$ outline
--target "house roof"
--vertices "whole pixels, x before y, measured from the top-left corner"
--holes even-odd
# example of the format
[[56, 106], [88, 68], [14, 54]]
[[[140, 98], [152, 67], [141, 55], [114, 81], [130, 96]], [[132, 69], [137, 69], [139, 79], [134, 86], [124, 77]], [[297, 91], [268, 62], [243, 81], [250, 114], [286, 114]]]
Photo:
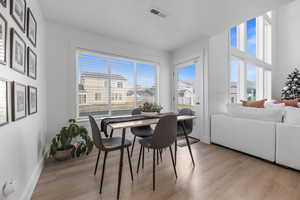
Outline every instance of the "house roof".
[[127, 80], [127, 79], [120, 75], [114, 74], [99, 73], [95, 72], [84, 72], [82, 73], [81, 74], [81, 78], [90, 78], [103, 79], [107, 79], [111, 78], [109, 79], [120, 80]]

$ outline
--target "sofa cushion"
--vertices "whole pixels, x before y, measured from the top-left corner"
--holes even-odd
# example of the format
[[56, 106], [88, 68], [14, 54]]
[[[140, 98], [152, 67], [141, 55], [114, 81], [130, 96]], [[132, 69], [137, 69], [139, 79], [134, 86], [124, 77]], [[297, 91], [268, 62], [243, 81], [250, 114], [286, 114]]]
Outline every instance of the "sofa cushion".
[[242, 105], [246, 107], [262, 108], [264, 108], [264, 105], [267, 100], [268, 99], [262, 99], [264, 100], [256, 101], [245, 101], [241, 100]]
[[283, 113], [284, 113], [282, 109], [272, 108], [261, 108], [245, 107], [240, 104], [227, 104], [227, 108], [228, 114], [232, 116], [233, 117], [242, 118], [259, 120], [266, 121], [276, 122], [280, 122], [282, 121]]
[[286, 107], [285, 109], [286, 111], [284, 123], [298, 125], [300, 125], [300, 108], [292, 107]]

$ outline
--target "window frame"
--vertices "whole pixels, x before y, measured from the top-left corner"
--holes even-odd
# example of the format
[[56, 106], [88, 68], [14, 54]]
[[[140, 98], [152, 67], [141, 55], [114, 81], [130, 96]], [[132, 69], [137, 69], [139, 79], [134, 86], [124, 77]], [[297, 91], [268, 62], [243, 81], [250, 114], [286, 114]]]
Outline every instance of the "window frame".
[[[96, 51], [77, 48], [75, 53], [76, 57], [75, 56], [76, 62], [76, 115], [77, 119], [82, 120], [87, 119], [87, 116], [80, 116], [79, 110], [79, 106], [83, 104], [79, 104], [79, 96], [80, 92], [78, 86], [80, 82], [80, 68], [78, 60], [78, 58], [80, 54], [84, 54], [104, 58], [108, 60], [108, 74], [111, 74], [111, 59], [115, 59], [120, 60], [127, 62], [132, 62], [134, 65], [134, 92], [135, 100], [134, 104], [136, 108], [137, 104], [137, 97], [136, 93], [137, 89], [137, 64], [143, 64], [150, 65], [154, 67], [156, 72], [155, 75], [155, 84], [156, 86], [155, 101], [158, 105], [160, 102], [160, 96], [159, 98], [160, 90], [159, 80], [160, 68], [160, 63], [158, 62], [151, 61], [133, 58], [129, 58], [129, 57], [100, 52]], [[100, 115], [94, 115], [95, 118], [100, 118], [113, 116], [112, 113], [112, 90], [111, 79], [108, 79], [108, 83], [104, 82], [107, 84], [109, 93], [108, 102], [108, 114]], [[122, 98], [123, 100], [123, 95]]]
[[[247, 20], [243, 23], [237, 25], [237, 48], [231, 46], [231, 41], [230, 28], [228, 32], [229, 59], [228, 66], [229, 72], [231, 72], [231, 61], [232, 59], [240, 61], [239, 62], [238, 68], [239, 72], [238, 83], [239, 85], [240, 95], [237, 99], [243, 100], [247, 99], [247, 65], [251, 65], [257, 67], [257, 78], [256, 82], [258, 88], [256, 92], [257, 94], [256, 98], [261, 99], [267, 97], [266, 92], [267, 88], [266, 83], [266, 78], [265, 73], [270, 71], [272, 75], [273, 64], [272, 38], [273, 36], [273, 17], [269, 17], [266, 12], [264, 15], [256, 17], [256, 56], [248, 55], [247, 48]], [[266, 61], [265, 36], [265, 28], [264, 24], [266, 20], [271, 26], [271, 48], [269, 49], [271, 52], [270, 64]], [[230, 89], [231, 73], [229, 73], [228, 86], [229, 84], [228, 93], [228, 102], [231, 103], [230, 96]], [[272, 93], [272, 82], [269, 89]], [[271, 12], [271, 16], [273, 16], [273, 12]]]

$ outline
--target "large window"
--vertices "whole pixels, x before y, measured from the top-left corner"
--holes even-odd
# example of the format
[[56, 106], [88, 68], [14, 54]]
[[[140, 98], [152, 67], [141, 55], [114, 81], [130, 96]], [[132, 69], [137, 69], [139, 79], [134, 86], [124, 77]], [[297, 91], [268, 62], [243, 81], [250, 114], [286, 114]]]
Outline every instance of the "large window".
[[250, 19], [243, 23], [231, 28], [229, 32], [230, 40], [230, 52], [231, 56], [230, 63], [230, 98], [230, 102], [234, 103], [240, 100], [248, 100], [252, 101], [264, 98], [270, 99], [272, 95], [271, 96], [272, 56], [272, 13], [268, 11], [265, 15]]
[[77, 55], [77, 59], [79, 72], [78, 99], [78, 117], [85, 117], [90, 114], [102, 116], [103, 115], [125, 115], [130, 114], [133, 109], [145, 102], [157, 102], [157, 83], [156, 79], [157, 75], [157, 66], [154, 64], [144, 63], [137, 61], [120, 58], [116, 58], [108, 56], [100, 55], [88, 52], [83, 52], [79, 51]]

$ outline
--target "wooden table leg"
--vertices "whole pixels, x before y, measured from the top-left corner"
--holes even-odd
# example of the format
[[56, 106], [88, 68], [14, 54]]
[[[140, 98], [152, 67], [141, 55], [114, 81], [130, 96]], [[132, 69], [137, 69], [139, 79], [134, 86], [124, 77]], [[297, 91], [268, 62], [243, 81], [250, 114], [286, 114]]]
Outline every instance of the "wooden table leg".
[[117, 199], [119, 199], [120, 195], [121, 181], [122, 177], [123, 163], [124, 146], [125, 140], [125, 136], [126, 130], [127, 129], [123, 128], [122, 137], [122, 141], [121, 145], [122, 147], [120, 151], [121, 151], [120, 154], [119, 170], [118, 183]]

